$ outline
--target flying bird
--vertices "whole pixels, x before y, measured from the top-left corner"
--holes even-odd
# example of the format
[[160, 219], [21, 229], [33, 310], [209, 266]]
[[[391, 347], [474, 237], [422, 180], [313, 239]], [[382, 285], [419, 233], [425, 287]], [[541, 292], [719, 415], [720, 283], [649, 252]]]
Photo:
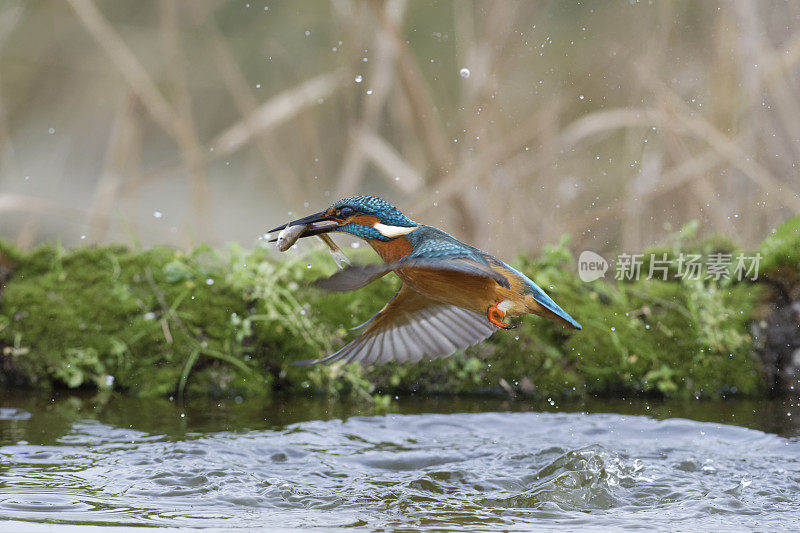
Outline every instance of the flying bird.
[[306, 227], [298, 238], [334, 232], [344, 232], [365, 240], [380, 256], [385, 263], [347, 267], [331, 276], [315, 281], [316, 286], [329, 291], [344, 292], [360, 288], [390, 272], [395, 272], [403, 283], [393, 298], [364, 325], [360, 335], [340, 350], [324, 358], [297, 362], [306, 365], [339, 361], [381, 364], [394, 360], [402, 362], [441, 358], [484, 340], [499, 328], [512, 329], [506, 319], [531, 313], [555, 320], [568, 328], [580, 330], [581, 326], [530, 279], [504, 262], [436, 228], [415, 222], [383, 199], [372, 196], [354, 196], [336, 202], [327, 209], [273, 229], [271, 233], [299, 226]]

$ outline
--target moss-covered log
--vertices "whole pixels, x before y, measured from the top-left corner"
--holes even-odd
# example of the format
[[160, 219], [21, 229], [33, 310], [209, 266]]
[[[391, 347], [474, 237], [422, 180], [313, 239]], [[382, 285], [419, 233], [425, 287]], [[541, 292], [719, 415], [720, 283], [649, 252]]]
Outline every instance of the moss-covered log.
[[[758, 282], [731, 279], [688, 281], [671, 269], [666, 279], [581, 282], [566, 243], [546, 248], [541, 258], [517, 260], [515, 266], [529, 275], [585, 326], [582, 332], [569, 332], [555, 323], [536, 317], [526, 318], [514, 332], [499, 331], [490, 340], [453, 357], [430, 363], [369, 367], [332, 365], [307, 368], [290, 366], [290, 362], [332, 351], [355, 334], [347, 329], [368, 319], [395, 291], [399, 281], [387, 277], [351, 294], [327, 294], [310, 287], [308, 281], [333, 272], [332, 262], [321, 252], [300, 257], [234, 247], [222, 252], [202, 247], [189, 254], [166, 248], [138, 250], [117, 246], [88, 247], [67, 251], [51, 244], [23, 254], [4, 244], [0, 250], [0, 279], [4, 286], [0, 306], [3, 386], [94, 387], [150, 396], [176, 394], [232, 396], [307, 391], [371, 396], [413, 392], [438, 393], [494, 392], [557, 397], [593, 394], [650, 393], [683, 397], [737, 394], [755, 396], [792, 387], [792, 356], [800, 347], [800, 272], [800, 216], [777, 230], [761, 246], [762, 271]], [[695, 241], [690, 227], [653, 253], [675, 258], [682, 253], [734, 252], [734, 246], [722, 240]]]

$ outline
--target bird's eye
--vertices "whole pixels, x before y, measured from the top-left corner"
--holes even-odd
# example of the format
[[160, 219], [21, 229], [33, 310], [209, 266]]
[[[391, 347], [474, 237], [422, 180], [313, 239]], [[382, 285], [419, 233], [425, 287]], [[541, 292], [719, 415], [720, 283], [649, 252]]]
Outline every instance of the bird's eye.
[[352, 208], [348, 207], [342, 207], [339, 213], [342, 218], [347, 218], [353, 215], [354, 214], [354, 210]]

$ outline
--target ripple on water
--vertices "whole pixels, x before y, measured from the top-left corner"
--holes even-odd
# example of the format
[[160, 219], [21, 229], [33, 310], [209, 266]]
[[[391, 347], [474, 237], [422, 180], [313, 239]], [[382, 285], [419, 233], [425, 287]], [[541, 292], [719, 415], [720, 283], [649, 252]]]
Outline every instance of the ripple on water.
[[51, 446], [17, 445], [0, 448], [0, 510], [8, 519], [206, 527], [243, 527], [269, 523], [291, 528], [355, 525], [392, 528], [523, 528], [556, 520], [561, 524], [603, 527], [639, 526], [697, 528], [721, 523], [770, 529], [800, 519], [794, 500], [800, 486], [800, 444], [795, 440], [737, 427], [675, 419], [661, 421], [635, 416], [531, 413], [466, 414], [366, 417], [296, 424], [281, 430], [194, 435], [178, 441], [94, 422], [75, 423], [70, 433]]
[[12, 408], [0, 407], [0, 420], [7, 420], [11, 421], [20, 420], [27, 420], [31, 418], [31, 414], [25, 411], [16, 408]]

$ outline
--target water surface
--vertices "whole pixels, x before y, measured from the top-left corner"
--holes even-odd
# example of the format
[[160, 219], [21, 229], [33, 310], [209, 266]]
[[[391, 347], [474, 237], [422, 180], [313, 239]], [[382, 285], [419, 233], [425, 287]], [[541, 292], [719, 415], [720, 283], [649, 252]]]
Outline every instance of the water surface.
[[374, 530], [422, 529], [525, 530], [570, 526], [576, 528], [707, 529], [712, 527], [774, 529], [800, 526], [800, 424], [796, 423], [800, 411], [793, 402], [654, 403], [646, 400], [567, 404], [516, 402], [481, 399], [400, 400], [393, 404], [391, 413], [377, 414], [363, 405], [308, 399], [231, 402], [144, 400], [112, 396], [48, 396], [26, 394], [0, 397], [0, 515], [8, 529], [78, 531], [83, 525], [229, 529], [254, 528], [292, 529], [353, 527]]

